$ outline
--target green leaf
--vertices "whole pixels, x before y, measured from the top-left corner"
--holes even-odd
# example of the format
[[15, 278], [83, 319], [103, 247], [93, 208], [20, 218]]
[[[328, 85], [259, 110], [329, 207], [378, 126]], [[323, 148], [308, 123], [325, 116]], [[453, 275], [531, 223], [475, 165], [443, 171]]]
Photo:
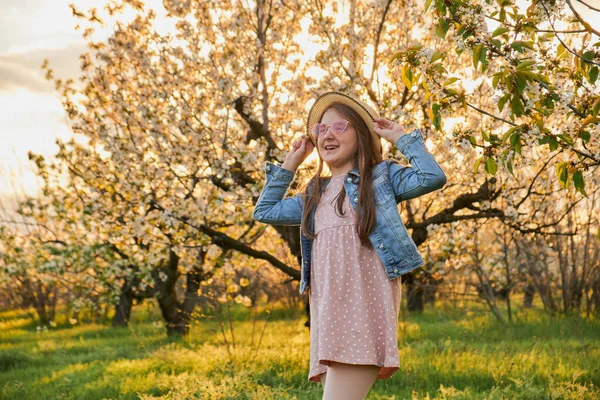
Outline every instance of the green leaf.
[[502, 112], [503, 109], [505, 104], [508, 100], [510, 96], [510, 93], [507, 93], [501, 97], [498, 102], [498, 107], [500, 112]]
[[559, 146], [557, 138], [553, 136], [550, 136], [549, 139], [549, 149], [552, 151], [556, 150]]
[[480, 61], [482, 65], [482, 72], [486, 72], [485, 71], [487, 68], [488, 64], [486, 56], [487, 51], [487, 47], [484, 47], [480, 53]]
[[485, 169], [489, 174], [494, 175], [496, 174], [497, 170], [497, 165], [494, 159], [490, 157], [487, 157], [485, 161]]
[[525, 69], [530, 66], [536, 64], [536, 61], [530, 60], [526, 61], [524, 61], [520, 63], [517, 67], [517, 70], [521, 70]]
[[512, 97], [511, 102], [511, 108], [514, 114], [518, 117], [524, 114], [524, 108], [523, 104], [520, 99], [517, 95], [516, 95]]
[[403, 55], [404, 52], [400, 51], [399, 51], [395, 53], [389, 58], [388, 65], [392, 65], [396, 60], [400, 60]]
[[440, 14], [445, 15], [446, 13], [446, 6], [443, 0], [436, 0], [435, 6], [437, 10]]
[[561, 44], [560, 43], [557, 47], [557, 58], [561, 58], [561, 54], [562, 55], [566, 52], [566, 48]]
[[581, 121], [581, 126], [589, 125], [587, 124], [593, 123], [600, 122], [600, 118], [596, 117], [594, 117], [593, 115], [589, 115]]
[[582, 130], [578, 132], [578, 137], [585, 141], [588, 144], [591, 138], [591, 133], [585, 130]]
[[503, 76], [504, 73], [503, 72], [499, 72], [493, 75], [493, 77], [492, 82], [494, 90], [497, 86], [499, 81]]
[[508, 170], [514, 178], [513, 168], [512, 161], [513, 160], [508, 160], [506, 163], [506, 166]]
[[428, 12], [427, 11], [429, 8], [432, 1], [433, 0], [427, 0], [424, 7], [424, 12]]
[[491, 133], [490, 134], [490, 143], [495, 144], [499, 143], [500, 142], [500, 138], [497, 134]]
[[522, 93], [525, 88], [527, 84], [526, 78], [521, 72], [517, 72], [516, 74], [515, 72], [515, 81], [516, 79], [518, 93]]
[[408, 78], [411, 83], [411, 86], [413, 81], [413, 77], [412, 70], [410, 68], [406, 68], [406, 74], [407, 80]]
[[413, 85], [412, 80], [412, 73], [410, 69], [407, 65], [404, 65], [401, 70], [401, 76], [404, 83], [409, 90]]
[[592, 66], [594, 67], [590, 68], [588, 75], [588, 79], [591, 84], [594, 84], [598, 77], [599, 70], [597, 66]]
[[554, 101], [551, 96], [548, 95], [543, 98], [543, 100], [542, 104], [547, 108], [550, 110], [554, 109]]
[[598, 98], [594, 104], [592, 110], [592, 114], [593, 112], [594, 117], [598, 116], [598, 114], [600, 111], [600, 98]]
[[439, 132], [441, 129], [441, 117], [440, 113], [441, 105], [433, 102], [432, 107], [432, 112], [434, 116], [433, 121], [434, 125]]
[[535, 50], [534, 46], [534, 42], [532, 41], [523, 41], [519, 43], [522, 45], [520, 46], [528, 48], [532, 50]]
[[433, 69], [443, 74], [447, 74], [447, 70], [445, 69], [441, 63], [437, 63], [432, 66]]
[[439, 59], [442, 58], [443, 54], [442, 52], [434, 52], [430, 61], [432, 64]]
[[516, 131], [521, 128], [519, 127], [521, 126], [514, 126], [506, 131], [503, 135], [501, 139], [502, 144], [505, 144], [507, 139]]
[[443, 86], [446, 86], [450, 85], [455, 82], [461, 79], [456, 77], [451, 77], [443, 83]]
[[473, 172], [476, 173], [478, 172], [479, 165], [480, 165], [484, 157], [483, 156], [479, 158], [478, 158], [474, 164], [474, 167]]
[[540, 74], [534, 73], [530, 71], [526, 70], [523, 70], [518, 72], [530, 80], [536, 81], [538, 80], [542, 80]]
[[477, 144], [477, 141], [475, 137], [471, 135], [470, 137], [469, 135], [469, 140], [473, 148], [475, 148]]
[[584, 195], [585, 197], [589, 197], [585, 191], [585, 182], [584, 180], [582, 171], [576, 171], [572, 176], [573, 182], [576, 189], [578, 191]]
[[472, 60], [474, 68], [476, 71], [479, 62], [480, 60], [481, 53], [484, 47], [484, 45], [483, 43], [479, 43], [473, 50], [473, 55]]
[[520, 134], [516, 133], [517, 134], [511, 135], [510, 139], [511, 147], [513, 147], [520, 143]]
[[523, 53], [523, 50], [521, 45], [520, 42], [514, 42], [509, 45], [516, 50], [521, 53]]
[[516, 41], [512, 43], [511, 42], [511, 47], [513, 47], [513, 48], [521, 53], [524, 53], [523, 47], [528, 48], [534, 50], [533, 43], [534, 42], [528, 41]]
[[489, 143], [490, 137], [489, 135], [485, 130], [481, 129], [481, 133], [482, 137], [484, 140], [484, 141], [488, 141]]
[[569, 136], [565, 134], [558, 134], [557, 137], [561, 139], [568, 144], [572, 146], [573, 146], [574, 143], [572, 138]]
[[560, 184], [562, 188], [567, 188], [568, 186], [568, 162], [560, 162], [556, 167], [556, 174], [558, 178]]
[[[513, 148], [515, 152], [516, 153], [520, 155], [521, 155], [521, 151], [522, 147], [521, 142], [520, 140], [517, 141], [515, 141]], [[514, 136], [519, 138], [520, 139], [520, 135], [514, 135]], [[511, 138], [511, 143], [512, 141], [512, 136]]]
[[497, 49], [501, 51], [502, 43], [499, 39], [492, 39], [492, 42]]
[[442, 39], [445, 39], [446, 34], [449, 29], [449, 24], [444, 18], [440, 18], [438, 21], [438, 25], [436, 28], [436, 35]]
[[589, 62], [593, 60], [595, 55], [595, 53], [593, 50], [589, 50], [582, 55], [583, 59], [584, 59]]
[[511, 147], [517, 154], [521, 155], [521, 144], [520, 137], [521, 137], [520, 133], [517, 133], [521, 130], [519, 128], [516, 133], [510, 136], [510, 141]]
[[512, 75], [508, 74], [507, 73], [504, 77], [504, 82], [509, 92], [512, 92], [514, 88], [514, 81], [513, 83]]
[[509, 29], [503, 27], [499, 27], [492, 33], [492, 37], [495, 37], [505, 33], [509, 31]]

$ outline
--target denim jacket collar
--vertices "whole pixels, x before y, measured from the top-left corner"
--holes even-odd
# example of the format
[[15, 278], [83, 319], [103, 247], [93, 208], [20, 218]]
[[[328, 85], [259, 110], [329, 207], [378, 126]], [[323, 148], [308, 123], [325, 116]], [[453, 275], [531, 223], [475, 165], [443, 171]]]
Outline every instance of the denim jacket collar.
[[347, 174], [354, 175], [356, 177], [360, 177], [360, 173], [358, 168], [353, 168], [347, 172]]
[[360, 174], [358, 168], [354, 168], [352, 169], [347, 173], [355, 175], [356, 177], [360, 177]]

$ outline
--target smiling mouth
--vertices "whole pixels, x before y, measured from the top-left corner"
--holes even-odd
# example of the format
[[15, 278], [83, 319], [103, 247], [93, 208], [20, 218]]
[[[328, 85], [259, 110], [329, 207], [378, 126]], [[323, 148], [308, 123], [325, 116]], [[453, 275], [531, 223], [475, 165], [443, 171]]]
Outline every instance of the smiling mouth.
[[326, 146], [325, 145], [323, 149], [326, 151], [333, 151], [339, 148], [339, 146], [329, 145]]

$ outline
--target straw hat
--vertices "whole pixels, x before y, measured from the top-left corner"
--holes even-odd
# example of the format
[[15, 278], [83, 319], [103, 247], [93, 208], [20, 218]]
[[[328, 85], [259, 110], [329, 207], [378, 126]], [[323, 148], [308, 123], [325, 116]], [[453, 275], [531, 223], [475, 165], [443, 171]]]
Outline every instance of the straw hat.
[[335, 102], [341, 103], [349, 106], [359, 114], [365, 122], [370, 132], [373, 141], [374, 147], [377, 152], [381, 152], [382, 147], [380, 137], [374, 130], [374, 119], [380, 117], [377, 111], [369, 105], [344, 93], [336, 91], [330, 91], [322, 94], [315, 100], [309, 112], [306, 125], [306, 134], [316, 147], [314, 139], [310, 130], [312, 126], [320, 121], [325, 110], [328, 106]]

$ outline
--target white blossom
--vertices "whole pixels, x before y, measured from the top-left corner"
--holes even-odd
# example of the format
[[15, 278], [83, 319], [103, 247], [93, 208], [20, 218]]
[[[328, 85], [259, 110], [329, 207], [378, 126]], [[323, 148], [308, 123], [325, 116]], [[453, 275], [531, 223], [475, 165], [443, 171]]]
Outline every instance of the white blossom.
[[507, 206], [505, 211], [505, 215], [512, 219], [516, 219], [517, 215], [518, 217], [518, 213], [517, 211], [514, 207], [509, 205], [510, 206]]

